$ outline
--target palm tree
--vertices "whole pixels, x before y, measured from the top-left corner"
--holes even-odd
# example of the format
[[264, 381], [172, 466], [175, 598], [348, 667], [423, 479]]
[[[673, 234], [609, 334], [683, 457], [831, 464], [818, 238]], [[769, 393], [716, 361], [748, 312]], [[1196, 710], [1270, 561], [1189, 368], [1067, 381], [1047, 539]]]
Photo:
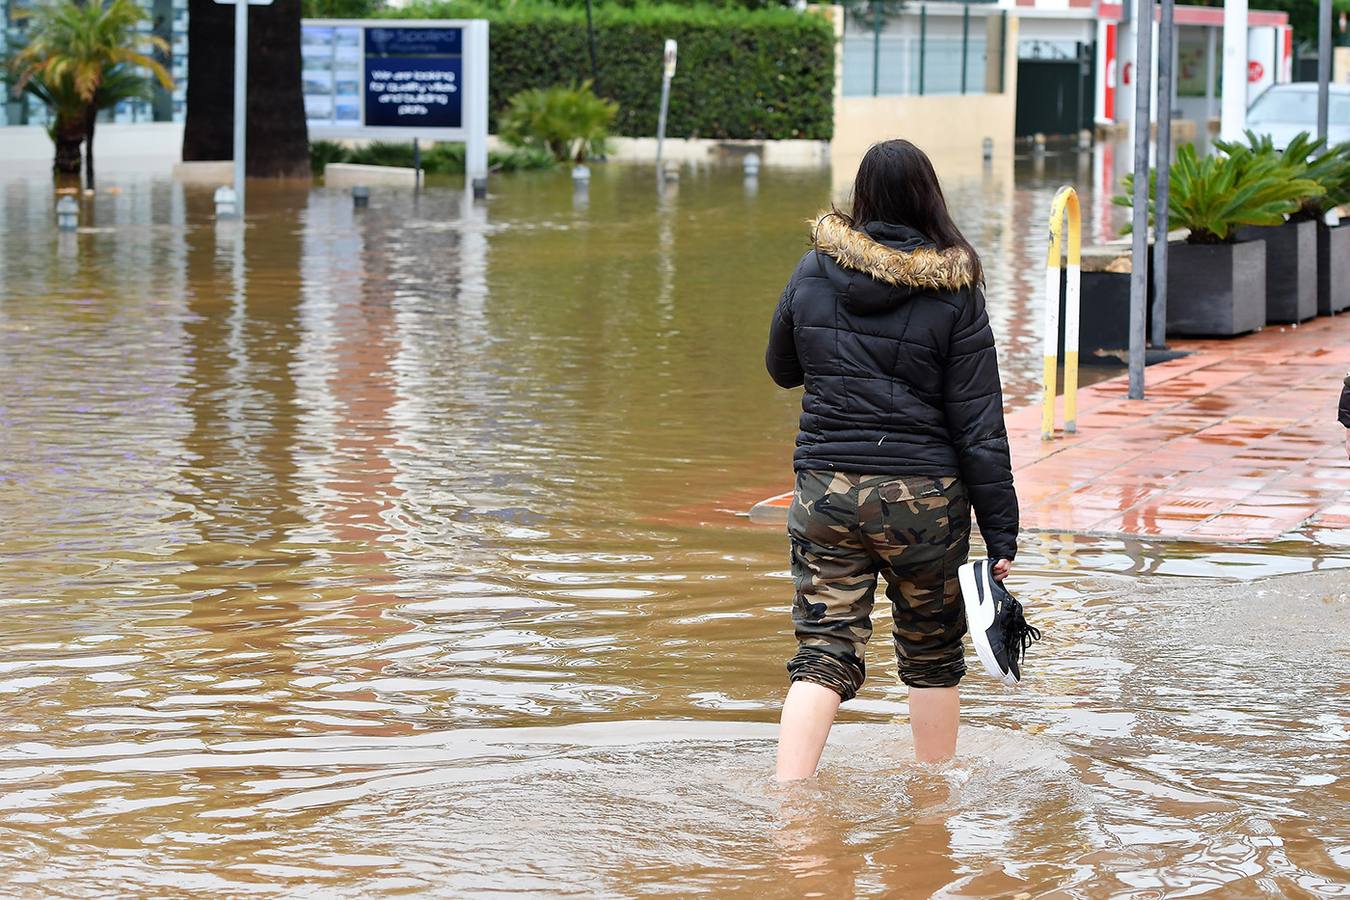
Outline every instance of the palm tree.
[[[302, 0], [275, 0], [271, 4], [249, 6], [249, 56], [246, 101], [246, 174], [250, 177], [277, 178], [310, 178], [308, 139], [302, 88], [301, 28]], [[229, 160], [233, 157], [234, 7], [209, 0], [189, 0], [187, 104], [182, 153], [183, 160]]]
[[56, 148], [54, 171], [60, 176], [80, 176], [80, 145], [84, 143], [86, 187], [94, 187], [93, 140], [97, 112], [140, 92], [133, 69], [147, 69], [166, 88], [172, 88], [172, 78], [160, 63], [137, 48], [147, 44], [155, 49], [168, 50], [164, 39], [138, 32], [137, 27], [148, 15], [132, 0], [78, 3], [73, 0], [57, 0], [37, 8], [30, 41], [11, 59], [16, 94], [28, 90], [47, 104], [53, 115], [51, 133]]

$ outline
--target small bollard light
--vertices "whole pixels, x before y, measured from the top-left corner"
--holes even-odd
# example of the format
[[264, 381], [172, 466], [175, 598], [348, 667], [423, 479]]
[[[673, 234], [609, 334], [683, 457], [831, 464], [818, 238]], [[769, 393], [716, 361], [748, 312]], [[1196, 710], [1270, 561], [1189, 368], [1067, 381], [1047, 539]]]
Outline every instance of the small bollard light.
[[1078, 148], [1081, 150], [1087, 150], [1091, 148], [1092, 142], [1092, 132], [1086, 128], [1079, 131]]
[[581, 189], [588, 187], [591, 175], [589, 167], [583, 164], [576, 164], [571, 171], [571, 177], [573, 182], [574, 188]]
[[226, 185], [217, 188], [214, 194], [215, 213], [217, 219], [232, 219], [238, 217], [238, 196], [233, 187]]
[[674, 160], [668, 160], [662, 165], [661, 175], [662, 181], [673, 182], [678, 181], [680, 177], [680, 163]]
[[1033, 138], [1033, 153], [1037, 155], [1044, 155], [1046, 151], [1046, 136], [1042, 133], [1036, 133]]
[[994, 140], [990, 137], [984, 137], [982, 144], [982, 156], [984, 161], [988, 162], [992, 161], [994, 153]]
[[480, 177], [472, 179], [472, 195], [475, 200], [481, 200], [486, 199], [487, 193], [488, 181], [486, 177]]
[[77, 229], [79, 218], [79, 205], [75, 198], [69, 195], [61, 196], [56, 205], [57, 225], [59, 230], [65, 232], [72, 232]]
[[761, 165], [760, 157], [756, 154], [752, 153], [745, 156], [743, 160], [743, 172], [746, 177], [757, 177], [759, 173]]
[[352, 188], [351, 194], [353, 200], [354, 208], [361, 209], [368, 208], [370, 192], [368, 187], [364, 185], [357, 185]]

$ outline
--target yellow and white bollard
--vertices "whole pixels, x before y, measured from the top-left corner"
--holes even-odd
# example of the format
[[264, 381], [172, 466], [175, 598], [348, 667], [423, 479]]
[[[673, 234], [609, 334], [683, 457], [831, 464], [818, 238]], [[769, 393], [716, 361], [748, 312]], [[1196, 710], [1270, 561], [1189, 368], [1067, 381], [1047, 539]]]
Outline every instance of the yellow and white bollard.
[[1054, 429], [1059, 327], [1059, 296], [1064, 223], [1067, 214], [1068, 227], [1066, 300], [1064, 321], [1065, 343], [1065, 373], [1064, 432], [1076, 433], [1076, 397], [1078, 382], [1079, 344], [1079, 313], [1081, 270], [1081, 226], [1079, 201], [1075, 189], [1065, 185], [1056, 193], [1052, 206], [1050, 221], [1050, 241], [1046, 273], [1046, 302], [1044, 314], [1044, 348], [1042, 440], [1052, 440]]

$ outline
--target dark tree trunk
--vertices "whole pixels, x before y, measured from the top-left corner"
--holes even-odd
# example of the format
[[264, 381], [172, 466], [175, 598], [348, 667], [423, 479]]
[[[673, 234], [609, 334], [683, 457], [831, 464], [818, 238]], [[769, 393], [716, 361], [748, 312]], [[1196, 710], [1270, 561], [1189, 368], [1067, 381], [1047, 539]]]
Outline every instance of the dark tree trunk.
[[[246, 172], [251, 177], [310, 177], [307, 131], [302, 96], [300, 41], [301, 0], [276, 0], [272, 5], [249, 7], [249, 50]], [[233, 158], [233, 95], [234, 7], [209, 0], [189, 0], [189, 35], [187, 106], [183, 148], [183, 160], [229, 160]]]
[[58, 117], [53, 133], [55, 148], [53, 171], [62, 180], [73, 180], [78, 183], [81, 171], [81, 147], [85, 134], [85, 124], [80, 117]]
[[94, 150], [94, 139], [98, 108], [92, 103], [86, 108], [85, 119], [84, 152], [85, 156], [85, 187], [91, 190], [95, 188]]

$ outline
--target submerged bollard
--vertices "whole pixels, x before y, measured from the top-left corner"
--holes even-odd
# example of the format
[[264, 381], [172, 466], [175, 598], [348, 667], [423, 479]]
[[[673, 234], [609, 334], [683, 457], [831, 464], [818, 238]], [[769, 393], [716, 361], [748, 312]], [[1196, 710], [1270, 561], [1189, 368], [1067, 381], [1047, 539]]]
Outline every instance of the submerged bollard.
[[994, 143], [992, 137], [985, 137], [982, 142], [982, 157], [984, 162], [991, 162], [994, 154]]
[[743, 169], [744, 175], [748, 178], [757, 177], [761, 167], [761, 161], [757, 154], [751, 153], [744, 157], [743, 162]]
[[665, 182], [677, 182], [680, 177], [680, 165], [678, 161], [672, 160], [667, 160], [661, 167], [660, 174], [661, 180]]
[[367, 208], [369, 204], [369, 196], [370, 192], [368, 187], [364, 185], [357, 185], [352, 188], [352, 196], [354, 208], [359, 209]]
[[214, 193], [215, 214], [217, 219], [230, 219], [238, 217], [239, 209], [237, 192], [230, 186], [220, 186]]
[[222, 186], [217, 188], [214, 194], [215, 214], [217, 219], [232, 219], [238, 217], [238, 199], [236, 191], [230, 186]]
[[485, 176], [480, 178], [474, 178], [471, 185], [473, 198], [476, 200], [481, 200], [486, 199], [488, 182]]
[[1034, 154], [1042, 157], [1046, 151], [1046, 136], [1042, 133], [1036, 133], [1033, 138], [1033, 145], [1032, 149]]
[[79, 205], [73, 196], [66, 195], [61, 197], [56, 204], [57, 226], [60, 231], [71, 232], [77, 230], [79, 218]]
[[589, 168], [583, 164], [577, 164], [572, 168], [571, 175], [574, 188], [581, 189], [588, 187], [591, 175]]

